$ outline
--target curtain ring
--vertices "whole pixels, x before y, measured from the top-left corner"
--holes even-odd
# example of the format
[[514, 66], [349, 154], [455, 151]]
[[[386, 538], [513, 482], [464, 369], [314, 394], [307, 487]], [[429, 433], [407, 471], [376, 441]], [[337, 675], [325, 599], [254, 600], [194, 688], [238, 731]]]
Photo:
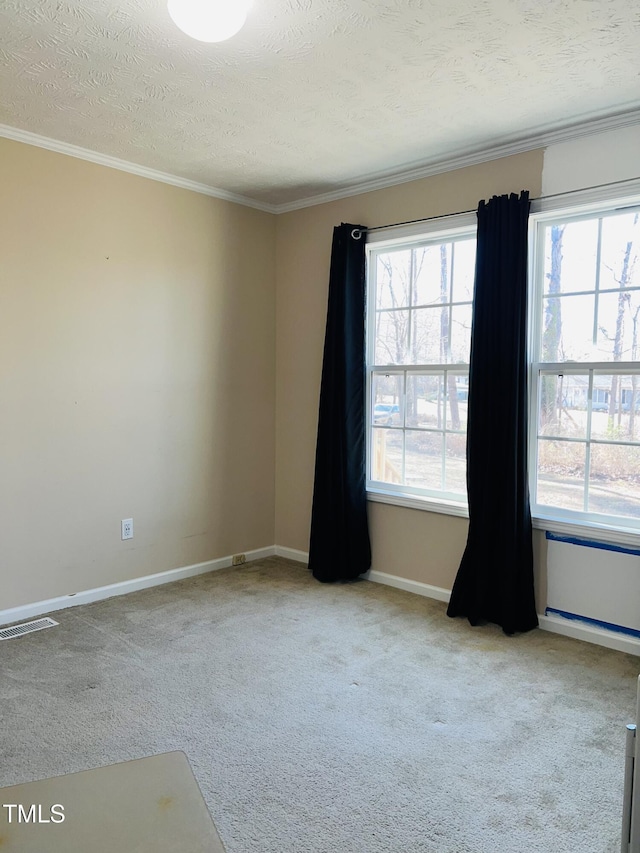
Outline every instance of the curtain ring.
[[360, 239], [362, 235], [362, 231], [359, 229], [353, 229], [351, 233], [351, 237], [355, 240], [359, 240]]

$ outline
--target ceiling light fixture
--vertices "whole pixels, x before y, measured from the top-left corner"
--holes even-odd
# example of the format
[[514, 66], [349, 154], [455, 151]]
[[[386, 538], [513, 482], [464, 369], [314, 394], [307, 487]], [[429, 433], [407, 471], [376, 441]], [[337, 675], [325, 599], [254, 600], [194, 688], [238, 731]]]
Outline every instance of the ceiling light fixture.
[[169, 14], [178, 28], [191, 37], [197, 40], [210, 43], [223, 41], [230, 38], [240, 30], [246, 21], [246, 17], [250, 4], [250, 0], [168, 0], [168, 8]]

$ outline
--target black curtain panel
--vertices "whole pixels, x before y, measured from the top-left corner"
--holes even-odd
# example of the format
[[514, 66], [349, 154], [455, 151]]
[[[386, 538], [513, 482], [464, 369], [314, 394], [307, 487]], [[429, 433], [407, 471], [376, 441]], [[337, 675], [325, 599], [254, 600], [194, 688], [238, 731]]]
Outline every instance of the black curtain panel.
[[365, 239], [354, 239], [352, 232], [363, 227], [344, 223], [334, 229], [330, 273], [328, 308], [321, 385], [309, 556], [309, 566], [315, 578], [323, 582], [351, 580], [370, 569], [371, 557], [366, 508], [365, 446]]
[[530, 630], [538, 625], [534, 595], [531, 515], [529, 501], [527, 452], [527, 241], [529, 206], [528, 191], [520, 195], [500, 196], [479, 204], [476, 270], [471, 345], [467, 434], [467, 478], [469, 513], [468, 539], [447, 612], [449, 616], [466, 616], [472, 625], [487, 622], [497, 623], [508, 634]]

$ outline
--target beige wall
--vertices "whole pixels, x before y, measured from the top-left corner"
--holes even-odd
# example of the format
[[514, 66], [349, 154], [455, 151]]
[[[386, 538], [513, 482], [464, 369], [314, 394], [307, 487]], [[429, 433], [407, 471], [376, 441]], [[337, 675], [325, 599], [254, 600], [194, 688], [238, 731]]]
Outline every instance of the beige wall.
[[[332, 226], [344, 221], [375, 225], [475, 208], [480, 197], [526, 188], [539, 195], [542, 173], [541, 150], [275, 217], [243, 207], [19, 143], [0, 139], [0, 246], [0, 610], [274, 544], [307, 551]], [[465, 519], [373, 503], [369, 505], [375, 569], [446, 588], [451, 586], [466, 541]], [[134, 516], [135, 539], [120, 541], [120, 519]]]
[[[344, 221], [371, 226], [473, 209], [481, 198], [527, 188], [533, 197], [541, 193], [543, 150], [538, 150], [279, 216], [277, 220], [276, 433], [276, 543], [307, 552], [308, 546], [318, 402], [328, 285], [332, 227]], [[466, 542], [467, 523], [464, 519], [370, 502], [369, 507], [374, 569], [450, 589]]]
[[[0, 139], [0, 610], [272, 544], [274, 540], [275, 260], [275, 216], [19, 143]], [[120, 541], [120, 519], [133, 516], [135, 539]]]

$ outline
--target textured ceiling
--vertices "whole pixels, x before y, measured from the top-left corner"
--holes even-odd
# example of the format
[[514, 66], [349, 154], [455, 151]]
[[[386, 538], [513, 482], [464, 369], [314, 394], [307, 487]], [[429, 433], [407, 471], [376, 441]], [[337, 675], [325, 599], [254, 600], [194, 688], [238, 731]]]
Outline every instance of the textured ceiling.
[[254, 0], [245, 29], [228, 42], [206, 46], [181, 34], [169, 19], [164, 0], [0, 0], [0, 123], [272, 204], [279, 204], [335, 190], [373, 176], [433, 162], [547, 130], [640, 107], [640, 7], [637, 0], [265, 0]]

